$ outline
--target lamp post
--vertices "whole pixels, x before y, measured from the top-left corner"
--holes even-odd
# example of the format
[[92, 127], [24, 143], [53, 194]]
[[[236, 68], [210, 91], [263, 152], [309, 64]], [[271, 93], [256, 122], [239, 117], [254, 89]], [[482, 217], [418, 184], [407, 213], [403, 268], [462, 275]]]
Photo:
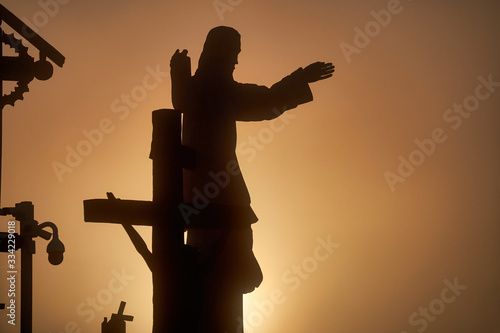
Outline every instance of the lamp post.
[[[17, 101], [23, 99], [23, 94], [28, 91], [28, 85], [35, 77], [39, 80], [47, 80], [53, 76], [53, 66], [47, 59], [51, 60], [56, 66], [62, 67], [65, 61], [65, 57], [39, 35], [25, 24], [16, 16], [0, 3], [0, 198], [1, 200], [2, 144], [2, 130], [3, 106], [12, 105]], [[10, 234], [0, 233], [0, 244], [1, 252], [8, 252], [12, 254], [18, 249], [17, 245], [10, 249], [10, 241], [14, 240], [16, 244], [20, 244], [21, 256], [21, 333], [32, 333], [32, 285], [33, 255], [35, 251], [35, 238], [39, 236], [47, 240], [52, 239], [49, 243], [47, 249], [49, 256], [49, 262], [54, 265], [60, 264], [63, 259], [64, 246], [58, 237], [57, 227], [51, 222], [45, 222], [41, 224], [34, 220], [34, 207], [31, 202], [26, 201], [15, 204], [15, 207], [0, 209], [0, 215], [11, 215], [20, 222], [20, 233], [12, 239]], [[18, 39], [15, 34], [5, 34], [2, 25], [7, 25], [16, 33], [27, 41], [39, 51], [39, 59], [35, 60], [28, 52], [28, 48], [22, 44], [22, 39]], [[4, 81], [17, 82], [17, 87], [10, 93], [4, 96], [2, 86]], [[6, 56], [2, 53], [4, 45], [13, 49], [17, 56]], [[52, 228], [52, 234], [42, 229], [46, 227]], [[5, 250], [3, 248], [3, 240], [6, 239]], [[0, 304], [0, 309], [5, 308], [5, 304]], [[12, 268], [15, 277], [16, 271]]]
[[[56, 225], [51, 222], [46, 222], [39, 224], [34, 218], [34, 206], [31, 202], [26, 201], [15, 204], [15, 207], [11, 207], [0, 209], [0, 215], [12, 215], [20, 224], [20, 233], [16, 240], [16, 244], [19, 240], [21, 244], [20, 248], [21, 252], [21, 325], [20, 333], [32, 333], [33, 284], [33, 254], [35, 254], [35, 243], [34, 238], [39, 237], [49, 240], [52, 236], [52, 239], [47, 246], [48, 258], [49, 262], [54, 265], [60, 264], [63, 260], [63, 254], [65, 250], [63, 243], [59, 239], [58, 230]], [[52, 230], [52, 233], [42, 229], [49, 226]]]

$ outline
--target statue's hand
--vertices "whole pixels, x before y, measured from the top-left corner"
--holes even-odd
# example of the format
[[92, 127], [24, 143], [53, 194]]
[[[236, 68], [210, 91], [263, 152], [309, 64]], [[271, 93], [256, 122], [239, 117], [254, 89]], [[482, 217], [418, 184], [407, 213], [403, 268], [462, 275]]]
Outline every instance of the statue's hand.
[[177, 49], [171, 58], [170, 64], [171, 68], [175, 68], [179, 66], [180, 65], [181, 66], [190, 60], [187, 54], [189, 52], [185, 49], [181, 52], [179, 52], [179, 49]]
[[331, 77], [333, 72], [335, 71], [335, 66], [330, 63], [320, 62], [316, 62], [309, 65], [303, 69], [303, 73], [305, 80], [309, 83], [325, 79]]

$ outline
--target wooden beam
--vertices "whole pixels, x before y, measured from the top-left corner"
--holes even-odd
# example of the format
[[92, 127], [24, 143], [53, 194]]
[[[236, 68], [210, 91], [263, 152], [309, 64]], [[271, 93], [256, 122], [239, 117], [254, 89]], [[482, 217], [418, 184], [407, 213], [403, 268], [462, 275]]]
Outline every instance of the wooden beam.
[[116, 199], [91, 199], [87, 200], [84, 200], [84, 222], [99, 222], [136, 225], [145, 225], [152, 226], [155, 218], [155, 212], [153, 202], [149, 201], [126, 200]]
[[225, 205], [208, 205], [204, 207], [200, 207], [192, 204], [183, 203], [178, 206], [172, 207], [159, 206], [150, 201], [145, 201], [114, 199], [90, 199], [84, 201], [84, 221], [87, 222], [153, 226], [155, 222], [167, 217], [171, 220], [175, 219], [187, 229], [192, 228], [201, 228], [248, 227], [248, 223], [242, 224], [241, 221], [247, 221], [256, 222], [258, 219], [250, 207], [243, 206], [241, 207]]

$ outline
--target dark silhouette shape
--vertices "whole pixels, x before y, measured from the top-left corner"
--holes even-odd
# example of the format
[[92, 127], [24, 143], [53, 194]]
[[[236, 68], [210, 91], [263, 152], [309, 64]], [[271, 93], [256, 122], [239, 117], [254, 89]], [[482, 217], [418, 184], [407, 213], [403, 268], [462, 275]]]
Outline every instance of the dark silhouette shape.
[[[52, 77], [53, 71], [53, 65], [46, 59], [47, 57], [60, 67], [62, 67], [65, 61], [65, 57], [39, 35], [26, 25], [16, 16], [0, 3], [0, 25], [4, 22], [9, 26], [17, 33], [23, 37], [39, 50], [39, 60], [35, 61], [33, 57], [28, 54], [28, 47], [24, 46], [21, 39], [17, 39], [14, 33], [6, 35], [0, 26], [0, 134], [0, 171], [1, 169], [2, 154], [3, 122], [3, 110], [4, 106], [9, 105], [13, 106], [16, 101], [23, 99], [23, 94], [29, 90], [28, 85], [35, 77], [40, 80], [47, 80]], [[3, 96], [3, 81], [13, 81], [17, 82], [17, 87], [9, 94]], [[3, 56], [3, 44], [13, 49], [18, 55], [17, 57], [7, 56]], [[1, 171], [0, 173], [0, 200], [1, 198]]]
[[[198, 301], [200, 292], [198, 285], [199, 266], [193, 249], [184, 244], [184, 232], [185, 224], [180, 215], [178, 207], [182, 202], [182, 169], [191, 165], [192, 159], [190, 150], [181, 146], [181, 112], [173, 110], [155, 110], [153, 114], [153, 139], [150, 157], [153, 161], [153, 201], [118, 200], [112, 193], [108, 193], [108, 199], [93, 199], [84, 201], [85, 222], [98, 222], [119, 223], [123, 225], [135, 247], [145, 260], [152, 272], [153, 286], [153, 333], [180, 333], [196, 332], [198, 314], [195, 310], [200, 308]], [[145, 243], [132, 225], [149, 225], [153, 227], [152, 238], [152, 251], [148, 249]]]
[[[59, 265], [63, 260], [63, 255], [65, 248], [59, 237], [57, 226], [53, 223], [48, 221], [40, 224], [34, 218], [34, 205], [28, 201], [23, 201], [15, 205], [15, 207], [7, 207], [0, 209], [0, 216], [12, 215], [19, 223], [20, 234], [14, 234], [13, 238], [7, 237], [6, 252], [13, 254], [17, 249], [21, 249], [21, 315], [20, 322], [21, 326], [20, 333], [32, 333], [32, 328], [33, 283], [33, 256], [35, 253], [35, 240], [38, 236], [47, 240], [52, 239], [47, 246], [48, 260], [53, 265]], [[9, 263], [7, 271], [15, 281], [18, 268], [15, 263]], [[52, 233], [42, 229], [49, 227], [52, 229]], [[0, 240], [0, 247], [4, 247], [2, 243]], [[15, 321], [15, 315], [11, 320]]]
[[[121, 223], [138, 251], [151, 269], [153, 280], [153, 333], [230, 333], [241, 332], [243, 319], [242, 295], [254, 290], [262, 281], [262, 273], [252, 251], [252, 235], [251, 224], [256, 222], [257, 218], [250, 205], [250, 197], [239, 168], [235, 152], [236, 138], [236, 121], [256, 121], [275, 118], [287, 110], [312, 100], [312, 94], [308, 84], [331, 76], [335, 68], [330, 63], [316, 62], [304, 68], [300, 68], [271, 87], [237, 83], [232, 76], [240, 50], [240, 34], [230, 27], [216, 27], [209, 32], [195, 75], [191, 75], [190, 60], [186, 51], [176, 51], [171, 60], [172, 99], [175, 110], [157, 110], [153, 112], [153, 139], [150, 156], [153, 161], [153, 202], [116, 199], [112, 193], [108, 193], [108, 199], [84, 200], [85, 222], [98, 222]], [[151, 252], [132, 225], [149, 225], [153, 227]], [[184, 229], [188, 229], [188, 242], [184, 244]], [[183, 114], [182, 145], [181, 140], [181, 110]]]
[[133, 321], [134, 317], [129, 315], [125, 315], [123, 314], [126, 302], [122, 301], [120, 304], [118, 312], [116, 314], [112, 314], [111, 319], [108, 321], [107, 317], [105, 317], [101, 325], [101, 333], [126, 333], [126, 321]]
[[[212, 213], [205, 215], [205, 228], [189, 228], [187, 243], [200, 251], [201, 258], [210, 256], [214, 246], [218, 248], [216, 257], [211, 259], [214, 266], [203, 279], [203, 305], [199, 332], [235, 332], [242, 317], [242, 294], [253, 291], [262, 282], [262, 273], [252, 251], [252, 233], [250, 225], [256, 222], [257, 218], [250, 207], [250, 197], [238, 164], [236, 153], [236, 122], [268, 120], [277, 117], [286, 111], [313, 99], [308, 83], [331, 77], [335, 67], [330, 63], [316, 62], [304, 68], [300, 68], [269, 88], [252, 84], [234, 82], [233, 75], [240, 51], [240, 34], [233, 28], [221, 26], [213, 29], [208, 33], [196, 72], [191, 77], [189, 57], [186, 50], [176, 51], [171, 60], [172, 98], [174, 108], [183, 111], [183, 144], [196, 151], [196, 168], [184, 171], [184, 202], [196, 204], [196, 200], [204, 200], [203, 209], [210, 209]], [[224, 221], [225, 228], [210, 228], [221, 215], [217, 210], [224, 210], [229, 208], [241, 211], [242, 221]], [[189, 211], [184, 214], [188, 224], [191, 217], [197, 215], [198, 211]]]
[[[16, 33], [6, 34], [0, 26], [0, 203], [1, 201], [1, 184], [3, 125], [3, 108], [7, 105], [13, 105], [17, 101], [23, 99], [23, 94], [29, 90], [28, 85], [35, 78], [42, 80], [47, 80], [52, 77], [53, 67], [47, 58], [60, 67], [64, 65], [65, 57], [39, 35], [25, 24], [16, 16], [0, 3], [0, 25], [5, 23], [13, 29]], [[11, 215], [20, 222], [20, 235], [16, 235], [14, 239], [6, 239], [9, 246], [13, 240], [16, 244], [14, 249], [8, 247], [7, 252], [13, 254], [14, 250], [21, 249], [21, 302], [20, 333], [32, 333], [33, 278], [33, 255], [35, 251], [35, 245], [34, 238], [41, 237], [47, 240], [53, 237], [47, 248], [50, 264], [59, 265], [63, 259], [64, 246], [58, 237], [57, 227], [51, 222], [38, 223], [34, 218], [34, 205], [28, 201], [22, 201], [13, 207], [1, 208], [0, 215]], [[15, 34], [19, 34], [39, 51], [39, 60], [35, 60], [28, 52], [28, 47], [22, 44], [22, 39], [18, 39]], [[3, 81], [10, 81], [17, 82], [16, 89], [7, 95], [3, 94]], [[10, 46], [18, 56], [3, 56], [3, 45]], [[46, 227], [52, 227], [53, 234], [42, 229]], [[14, 272], [14, 268], [9, 264], [9, 270]]]

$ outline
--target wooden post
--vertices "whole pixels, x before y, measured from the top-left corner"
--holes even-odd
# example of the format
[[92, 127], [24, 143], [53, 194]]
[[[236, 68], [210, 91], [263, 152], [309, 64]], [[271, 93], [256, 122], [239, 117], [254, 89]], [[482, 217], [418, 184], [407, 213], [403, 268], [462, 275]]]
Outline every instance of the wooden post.
[[183, 290], [187, 287], [183, 285], [182, 256], [184, 245], [184, 228], [177, 214], [172, 214], [182, 201], [182, 186], [181, 135], [181, 111], [162, 109], [153, 112], [153, 135], [151, 155], [153, 162], [153, 205], [156, 215], [153, 223], [152, 244], [152, 250], [154, 263], [153, 270], [153, 333], [170, 333], [186, 332], [183, 328], [186, 318], [183, 296]]

